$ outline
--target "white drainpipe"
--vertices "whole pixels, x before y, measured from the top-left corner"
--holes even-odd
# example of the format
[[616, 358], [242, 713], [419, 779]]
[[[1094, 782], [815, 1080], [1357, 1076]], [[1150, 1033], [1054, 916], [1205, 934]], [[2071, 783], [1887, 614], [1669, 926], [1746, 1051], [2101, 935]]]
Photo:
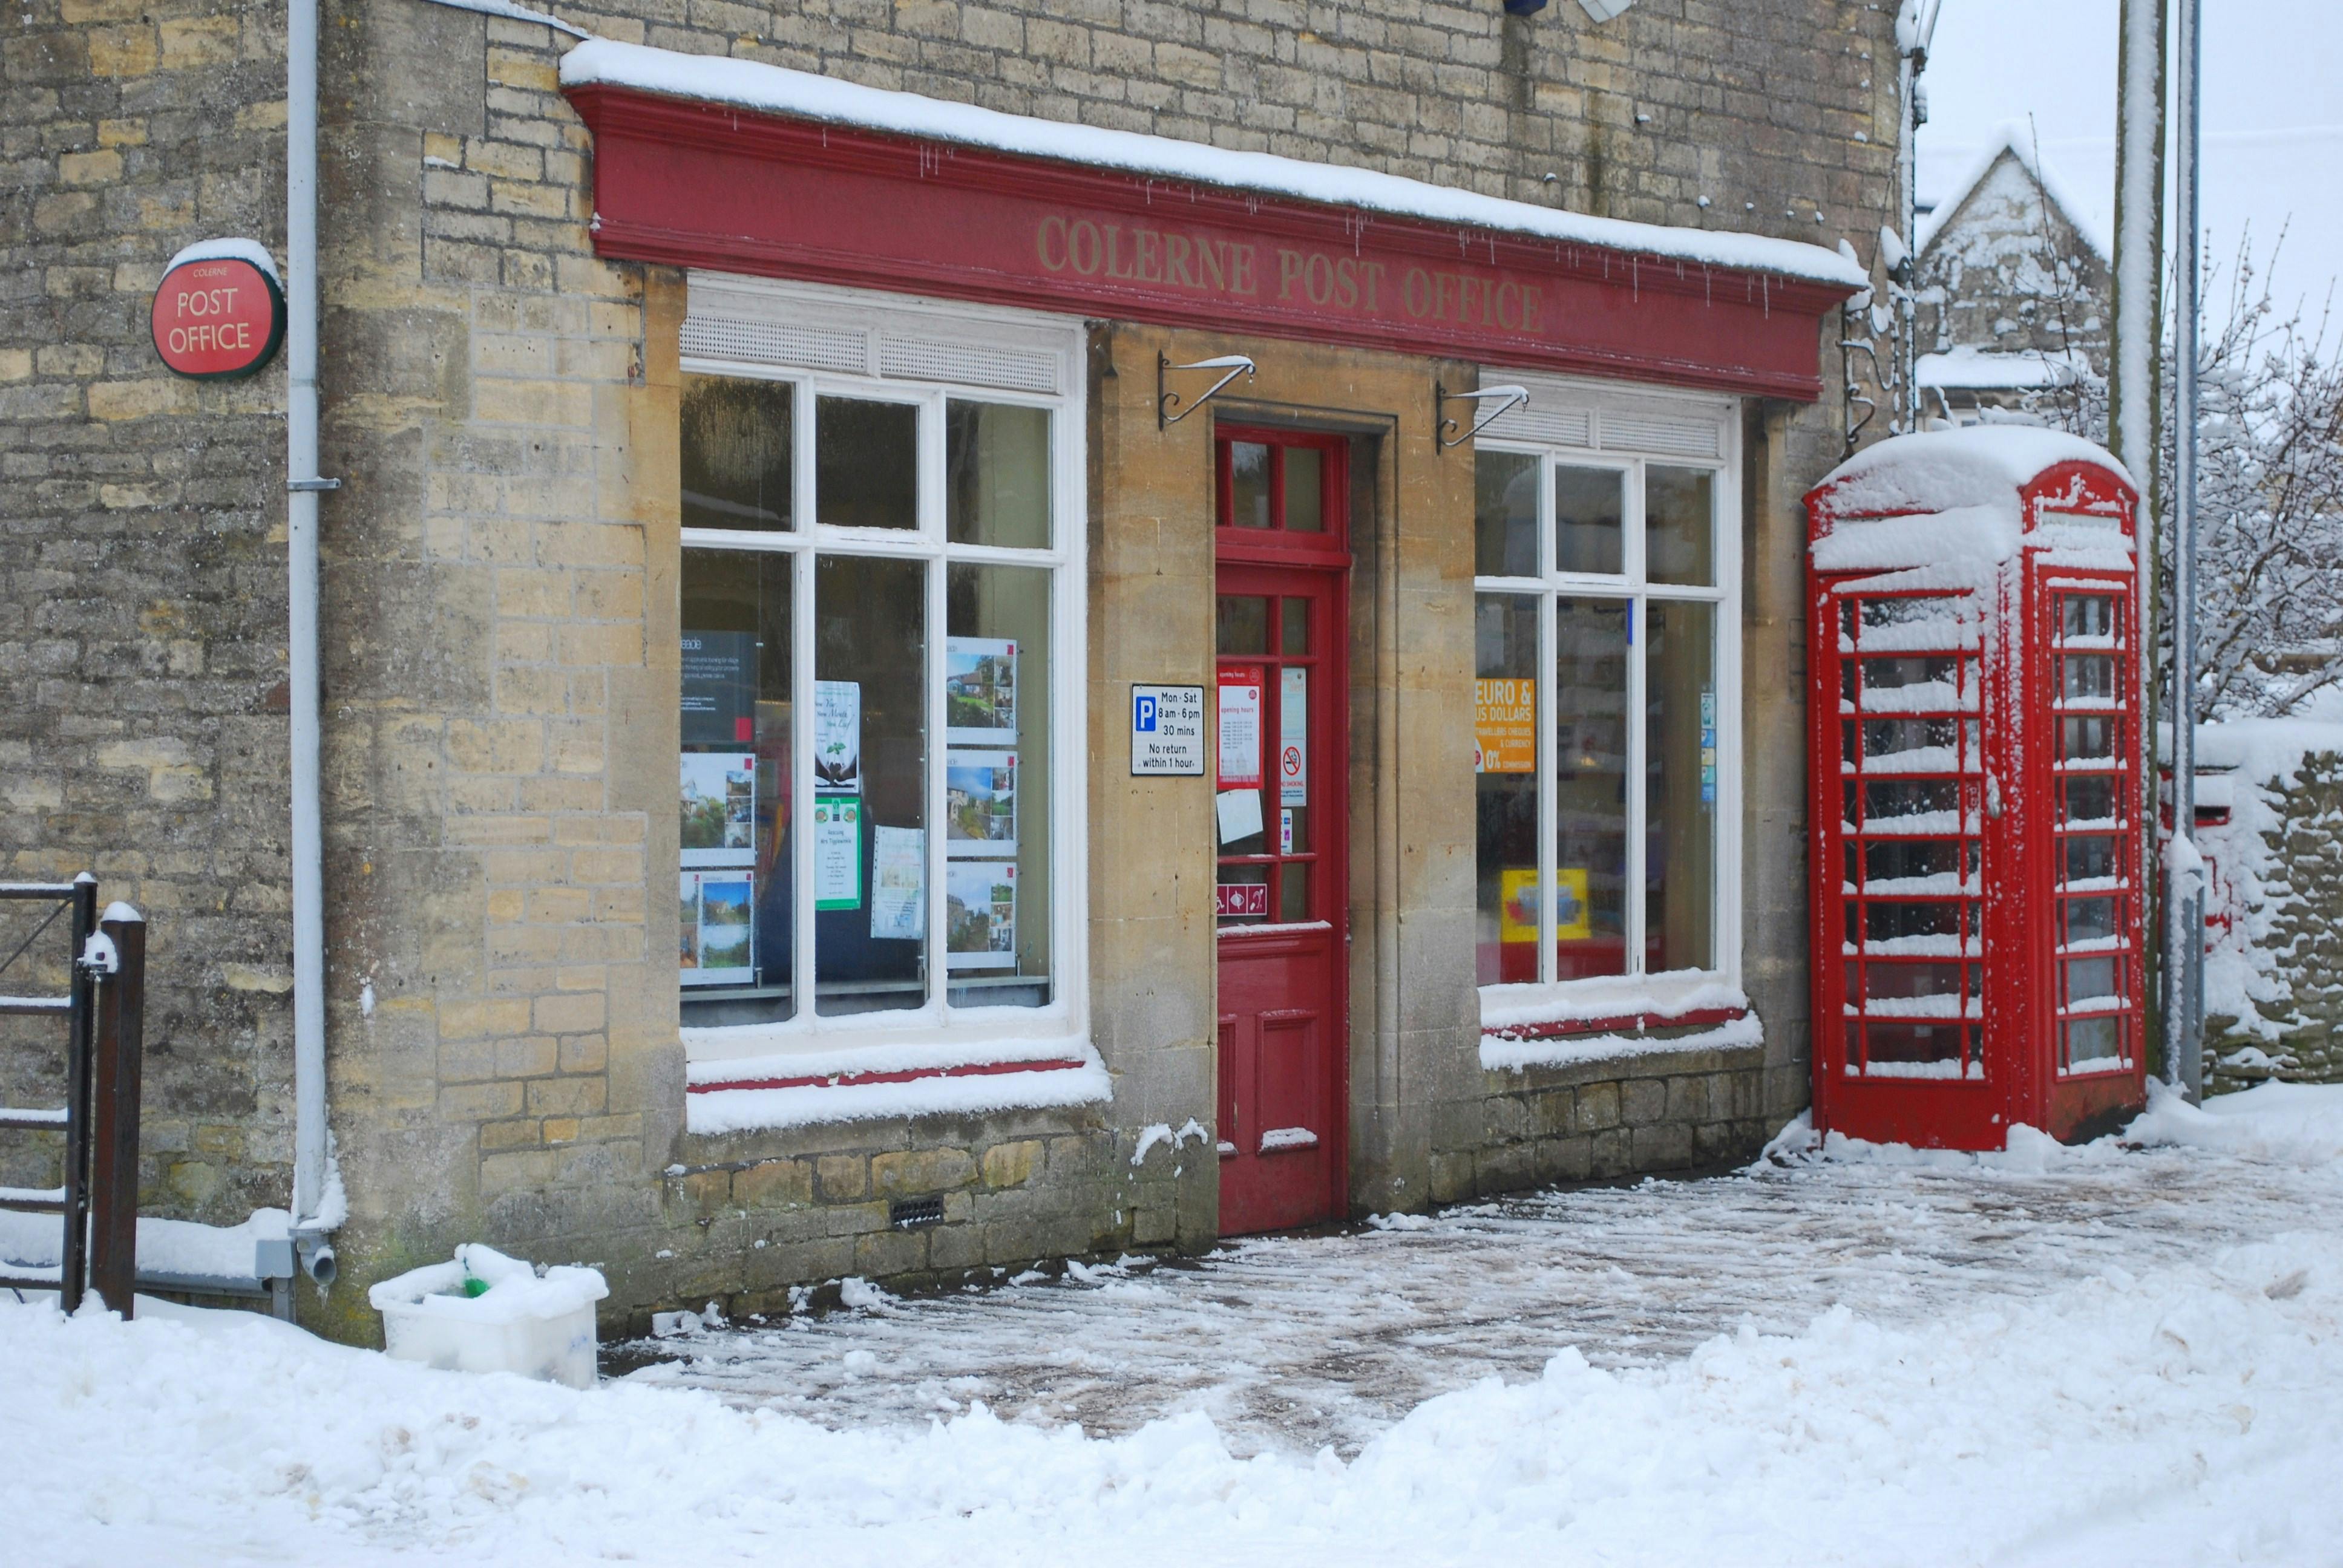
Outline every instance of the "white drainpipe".
[[294, 969], [295, 1086], [294, 1231], [302, 1268], [321, 1284], [330, 1283], [337, 1267], [320, 1220], [326, 1191], [327, 1112], [325, 1037], [325, 961], [319, 769], [318, 493], [339, 483], [317, 478], [317, 0], [287, 0], [287, 152], [288, 588], [291, 860]]

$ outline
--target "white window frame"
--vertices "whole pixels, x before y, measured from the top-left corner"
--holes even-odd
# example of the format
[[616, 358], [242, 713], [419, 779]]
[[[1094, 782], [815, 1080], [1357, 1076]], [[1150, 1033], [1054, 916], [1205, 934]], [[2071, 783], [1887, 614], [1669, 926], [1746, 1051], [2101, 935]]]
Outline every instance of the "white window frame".
[[[1483, 369], [1482, 382], [1520, 382], [1532, 391], [1526, 409], [1500, 417], [1475, 443], [1476, 449], [1538, 457], [1538, 573], [1534, 576], [1475, 576], [1475, 610], [1485, 593], [1533, 598], [1538, 608], [1536, 705], [1539, 887], [1551, 890], [1557, 873], [1555, 779], [1558, 723], [1554, 675], [1559, 598], [1627, 601], [1633, 631], [1626, 699], [1629, 779], [1624, 920], [1628, 961], [1624, 974], [1557, 980], [1553, 899], [1540, 899], [1537, 980], [1481, 985], [1484, 1003], [1502, 1002], [1508, 1017], [1528, 1016], [1548, 1003], [1555, 1019], [1627, 1015], [1709, 985], [1741, 986], [1742, 715], [1740, 419], [1737, 402]], [[1715, 605], [1717, 781], [1710, 969], [1646, 972], [1647, 749], [1645, 706], [1649, 605], [1653, 600]], [[1714, 587], [1652, 583], [1645, 578], [1644, 475], [1651, 467], [1704, 469], [1712, 474]], [[1563, 572], [1555, 564], [1554, 470], [1557, 466], [1621, 471], [1624, 480], [1622, 574]], [[1662, 430], [1680, 440], [1686, 451], [1660, 450], [1650, 437]], [[1696, 452], [1708, 431], [1714, 431], [1714, 455]]]
[[[827, 553], [920, 560], [927, 564], [927, 995], [920, 1008], [823, 1016], [816, 1006], [814, 891], [808, 835], [794, 839], [790, 1019], [679, 1030], [690, 1062], [833, 1053], [841, 1049], [950, 1045], [962, 1060], [985, 1060], [987, 1045], [1021, 1049], [1040, 1040], [1087, 1045], [1089, 989], [1087, 881], [1086, 423], [1083, 328], [1079, 321], [1027, 312], [946, 305], [853, 290], [692, 272], [681, 373], [782, 383], [791, 386], [793, 531], [679, 528], [679, 550], [783, 554], [799, 558], [791, 571], [792, 711], [809, 715], [815, 675], [814, 560]], [[1012, 566], [1051, 570], [1050, 917], [1051, 1000], [1040, 1008], [951, 1006], [945, 936], [945, 669], [948, 568], [957, 564]], [[1041, 549], [950, 543], [946, 537], [946, 402], [954, 399], [1051, 409], [1051, 545]], [[906, 529], [828, 527], [816, 523], [814, 423], [821, 397], [909, 403], [919, 406], [919, 527]], [[889, 349], [908, 343], [966, 351], [971, 367], [990, 354], [1014, 361], [1011, 387], [882, 370]], [[739, 340], [768, 353], [717, 355], [691, 327], [712, 320], [747, 325]], [[792, 800], [809, 803], [814, 796], [812, 749], [799, 734], [791, 738]], [[1036, 391], [1029, 383], [1045, 374], [1054, 388]]]

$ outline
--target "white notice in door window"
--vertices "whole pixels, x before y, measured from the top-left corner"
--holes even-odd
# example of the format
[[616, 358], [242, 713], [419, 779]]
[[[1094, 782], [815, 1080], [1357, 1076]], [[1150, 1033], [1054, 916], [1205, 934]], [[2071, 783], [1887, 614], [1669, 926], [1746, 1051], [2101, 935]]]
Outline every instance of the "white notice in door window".
[[1264, 671], [1261, 666], [1224, 666], [1218, 670], [1219, 785], [1222, 789], [1257, 789], [1262, 785], [1262, 710]]
[[1307, 669], [1289, 668], [1281, 671], [1280, 749], [1280, 804], [1286, 807], [1302, 807], [1308, 804], [1308, 767]]
[[1257, 787], [1222, 792], [1215, 798], [1220, 842], [1223, 846], [1262, 834], [1264, 825], [1260, 790]]
[[872, 829], [871, 937], [875, 940], [920, 940], [927, 934], [923, 891], [926, 866], [925, 830], [877, 825]]

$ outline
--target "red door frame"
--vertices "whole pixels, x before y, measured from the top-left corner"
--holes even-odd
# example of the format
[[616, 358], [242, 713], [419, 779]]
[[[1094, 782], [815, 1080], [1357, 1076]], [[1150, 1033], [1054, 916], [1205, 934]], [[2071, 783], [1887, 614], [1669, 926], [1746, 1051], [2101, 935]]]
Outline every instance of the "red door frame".
[[[1348, 912], [1349, 640], [1348, 439], [1338, 436], [1223, 425], [1215, 431], [1215, 592], [1306, 598], [1314, 603], [1308, 658], [1315, 669], [1309, 698], [1311, 849], [1305, 855], [1222, 858], [1215, 839], [1215, 864], [1305, 860], [1313, 866], [1307, 916], [1323, 930], [1273, 930], [1250, 936], [1215, 933], [1221, 999], [1216, 1059], [1222, 1145], [1220, 1231], [1225, 1235], [1289, 1228], [1342, 1217], [1348, 1205]], [[1274, 990], [1279, 970], [1287, 978], [1314, 970], [1322, 999], [1319, 1128], [1314, 1150], [1261, 1151], [1258, 1137], [1268, 1127], [1254, 1106], [1238, 1103], [1231, 1060], [1242, 1010], [1257, 1019], [1308, 1014], [1307, 995], [1246, 999], [1255, 985]], [[1240, 441], [1321, 453], [1322, 533], [1288, 533], [1283, 527], [1282, 486], [1272, 482], [1272, 528], [1235, 528], [1230, 445]], [[1264, 682], [1262, 728], [1265, 777], [1273, 769], [1273, 675]], [[1273, 638], [1270, 654], [1215, 656], [1217, 665], [1284, 665]], [[1307, 1161], [1317, 1168], [1306, 1176], [1295, 1170]], [[1273, 901], [1269, 923], [1281, 924]]]

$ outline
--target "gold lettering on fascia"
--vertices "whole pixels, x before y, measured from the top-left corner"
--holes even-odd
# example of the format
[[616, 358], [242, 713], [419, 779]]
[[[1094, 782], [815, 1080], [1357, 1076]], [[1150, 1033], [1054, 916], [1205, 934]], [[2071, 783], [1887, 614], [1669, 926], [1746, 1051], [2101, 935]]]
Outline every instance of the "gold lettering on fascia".
[[1053, 215], [1041, 220], [1037, 230], [1037, 259], [1044, 272], [1154, 285], [1218, 297], [1262, 299], [1314, 308], [1537, 335], [1544, 330], [1545, 312], [1542, 286], [1504, 277], [1410, 264], [1397, 268], [1384, 262], [1318, 251], [1270, 246], [1271, 266], [1261, 262], [1263, 246], [1254, 242]]

